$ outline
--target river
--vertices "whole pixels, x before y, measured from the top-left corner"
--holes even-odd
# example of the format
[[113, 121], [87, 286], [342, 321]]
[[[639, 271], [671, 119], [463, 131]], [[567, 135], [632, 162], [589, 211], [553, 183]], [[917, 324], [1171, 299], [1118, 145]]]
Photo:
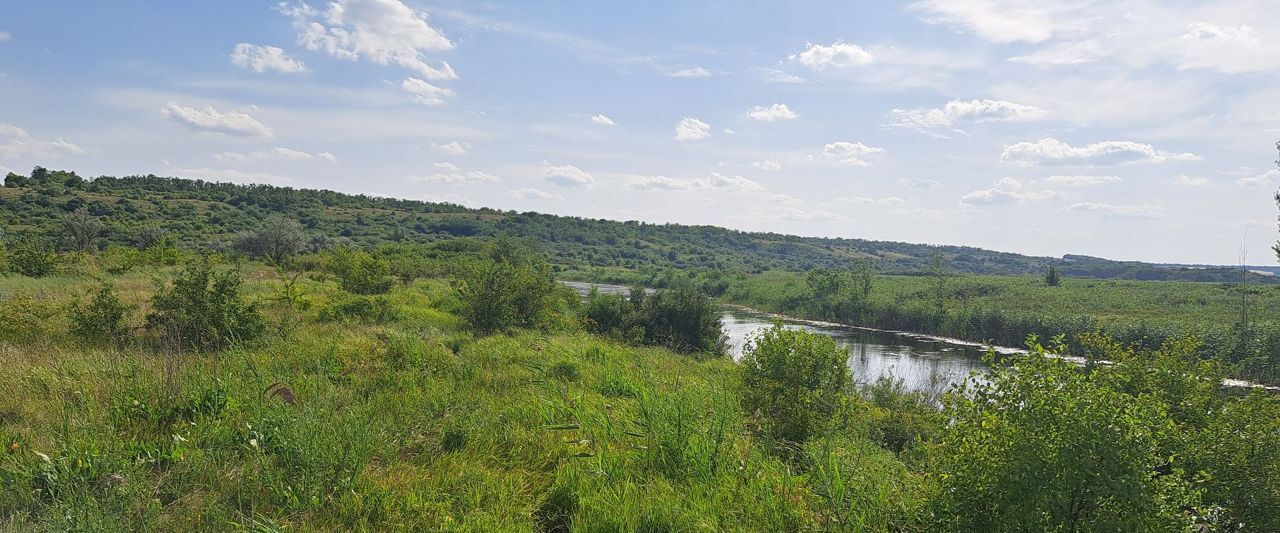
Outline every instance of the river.
[[[968, 379], [972, 372], [986, 372], [986, 367], [981, 359], [986, 350], [982, 346], [910, 334], [879, 331], [781, 317], [735, 306], [721, 305], [721, 317], [731, 354], [736, 361], [741, 357], [743, 348], [752, 336], [765, 329], [772, 327], [775, 321], [781, 321], [786, 328], [807, 330], [833, 337], [840, 346], [848, 350], [848, 364], [854, 380], [860, 383], [871, 383], [884, 376], [902, 380], [906, 389], [936, 393]], [[625, 293], [629, 290], [623, 286], [575, 282], [563, 282], [585, 296], [594, 285], [603, 293]]]

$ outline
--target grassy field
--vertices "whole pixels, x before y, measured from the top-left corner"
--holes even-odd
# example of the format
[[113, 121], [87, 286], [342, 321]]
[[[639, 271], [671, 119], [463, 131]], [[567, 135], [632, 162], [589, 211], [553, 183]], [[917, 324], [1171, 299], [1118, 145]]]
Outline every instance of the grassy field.
[[[753, 437], [738, 402], [736, 372], [726, 360], [699, 360], [660, 349], [631, 347], [578, 332], [527, 332], [476, 338], [462, 329], [450, 282], [426, 279], [389, 293], [396, 317], [380, 324], [324, 319], [327, 302], [344, 297], [332, 281], [303, 278], [301, 323], [271, 299], [282, 287], [272, 270], [250, 265], [244, 269], [247, 294], [263, 303], [275, 330], [266, 342], [214, 354], [172, 354], [133, 345], [119, 350], [81, 347], [69, 338], [61, 306], [98, 283], [89, 275], [38, 279], [0, 278], [0, 296], [27, 295], [20, 313], [44, 318], [6, 329], [0, 348], [0, 440], [0, 529], [61, 531], [332, 530], [567, 531], [570, 521], [587, 531], [784, 531], [811, 528], [837, 515], [877, 530], [918, 526], [925, 478], [855, 427], [827, 442], [827, 458], [858, 474], [842, 481], [858, 493], [835, 503], [820, 494], [819, 481], [777, 458]], [[127, 302], [143, 306], [165, 271], [109, 277]], [[856, 418], [866, 424], [884, 412], [864, 404]]]

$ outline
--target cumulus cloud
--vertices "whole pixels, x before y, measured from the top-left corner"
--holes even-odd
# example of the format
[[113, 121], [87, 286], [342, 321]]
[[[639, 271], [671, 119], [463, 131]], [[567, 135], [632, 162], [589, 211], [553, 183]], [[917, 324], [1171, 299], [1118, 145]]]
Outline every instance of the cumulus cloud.
[[675, 140], [680, 141], [698, 140], [706, 138], [711, 135], [711, 126], [704, 122], [695, 118], [685, 117], [680, 122], [675, 125]]
[[431, 143], [432, 148], [442, 153], [456, 156], [465, 155], [471, 147], [471, 144], [465, 141], [452, 141], [452, 142], [441, 144]]
[[1002, 154], [1002, 161], [1027, 165], [1111, 165], [1144, 162], [1160, 162], [1174, 160], [1196, 160], [1200, 157], [1191, 153], [1172, 153], [1155, 149], [1152, 145], [1128, 141], [1104, 141], [1081, 146], [1074, 146], [1053, 138], [1045, 138], [1035, 142], [1024, 142], [1006, 146]]
[[1044, 181], [1051, 184], [1077, 187], [1090, 186], [1123, 181], [1121, 177], [1110, 175], [1097, 176], [1091, 175], [1055, 175], [1046, 177]]
[[299, 73], [308, 71], [302, 62], [288, 56], [281, 48], [270, 46], [263, 46], [247, 43], [238, 43], [229, 57], [233, 64], [260, 73], [275, 71], [283, 73]]
[[951, 130], [964, 134], [963, 130], [956, 129], [957, 124], [964, 122], [978, 123], [1003, 121], [1016, 122], [1038, 119], [1045, 116], [1046, 112], [1038, 107], [1001, 100], [975, 99], [971, 100], [953, 100], [938, 108], [914, 109], [893, 109], [889, 115], [894, 121], [890, 125], [927, 132], [938, 130]]
[[837, 141], [825, 145], [823, 149], [823, 155], [838, 162], [839, 164], [857, 166], [868, 166], [870, 163], [860, 158], [862, 156], [886, 152], [883, 148], [868, 146], [860, 142]]
[[821, 209], [808, 210], [797, 208], [787, 208], [782, 211], [781, 219], [789, 221], [809, 222], [813, 221], [832, 222], [846, 222], [850, 220], [848, 217], [829, 211]]
[[1209, 184], [1209, 180], [1204, 177], [1195, 177], [1184, 174], [1177, 176], [1173, 183], [1175, 186], [1190, 187], [1197, 187], [1204, 186]]
[[766, 187], [755, 181], [739, 175], [730, 176], [714, 172], [705, 178], [674, 178], [663, 176], [642, 176], [631, 179], [627, 184], [628, 188], [640, 190], [717, 190], [733, 192], [758, 192], [765, 191]]
[[847, 196], [843, 197], [838, 197], [827, 202], [831, 204], [839, 204], [859, 206], [871, 206], [900, 207], [906, 205], [906, 200], [899, 197], [893, 196], [877, 198], [858, 196]]
[[440, 171], [432, 174], [409, 176], [408, 180], [431, 183], [461, 184], [495, 182], [501, 181], [498, 176], [481, 171], [473, 170], [463, 171], [451, 163], [436, 163], [435, 168]]
[[962, 205], [977, 206], [993, 206], [1008, 205], [1017, 203], [1046, 201], [1060, 198], [1060, 194], [1052, 190], [1024, 190], [1023, 184], [1017, 179], [1007, 177], [996, 181], [993, 187], [973, 191], [962, 196], [959, 201]]
[[934, 180], [918, 178], [903, 178], [898, 180], [904, 185], [911, 188], [916, 188], [925, 189], [935, 187], [941, 185], [941, 183]]
[[553, 200], [562, 199], [562, 195], [548, 192], [535, 188], [522, 188], [508, 191], [507, 196], [517, 199], [526, 200]]
[[412, 95], [413, 95], [416, 102], [431, 106], [440, 105], [444, 103], [446, 98], [452, 97], [456, 94], [450, 89], [439, 87], [421, 79], [410, 77], [402, 81], [401, 88]]
[[72, 154], [81, 154], [86, 152], [85, 148], [61, 139], [41, 139], [33, 137], [24, 129], [14, 125], [4, 123], [0, 123], [0, 158], [6, 159], [29, 158], [49, 158]]
[[448, 80], [458, 78], [453, 69], [447, 62], [441, 62], [438, 67], [426, 63], [427, 53], [450, 50], [455, 46], [443, 33], [428, 24], [426, 14], [414, 10], [399, 0], [336, 0], [329, 3], [327, 9], [320, 10], [303, 3], [281, 4], [279, 10], [293, 19], [294, 26], [299, 31], [298, 44], [310, 50], [323, 51], [334, 57], [347, 60], [365, 59], [381, 65], [396, 65], [413, 70], [429, 80]]
[[337, 161], [336, 155], [326, 152], [313, 154], [284, 147], [275, 147], [270, 149], [244, 153], [240, 152], [225, 152], [213, 155], [215, 159], [222, 162], [242, 162], [272, 160], [281, 160], [304, 161], [318, 158], [330, 161]]
[[1106, 218], [1129, 219], [1152, 219], [1161, 217], [1161, 208], [1148, 205], [1117, 205], [1094, 202], [1081, 202], [1072, 204], [1063, 208], [1064, 211], [1073, 212], [1096, 213]]
[[830, 68], [847, 68], [867, 65], [873, 62], [874, 58], [870, 52], [857, 45], [840, 41], [827, 45], [807, 44], [805, 50], [788, 57], [793, 60], [813, 70], [820, 71]]
[[163, 115], [173, 121], [194, 130], [211, 132], [243, 137], [272, 137], [272, 130], [249, 114], [237, 111], [222, 112], [210, 105], [201, 109], [183, 106], [171, 102], [161, 110]]
[[675, 78], [706, 78], [712, 76], [712, 73], [708, 70], [702, 67], [693, 67], [672, 72], [667, 76]]
[[752, 166], [765, 170], [778, 170], [782, 168], [782, 166], [779, 162], [774, 159], [767, 159], [765, 160], [752, 162]]
[[778, 83], [795, 84], [804, 83], [807, 81], [805, 78], [777, 69], [762, 67], [755, 69], [762, 80], [771, 83]]
[[589, 187], [594, 185], [595, 181], [592, 175], [584, 171], [573, 165], [565, 164], [567, 165], [555, 166], [548, 165], [544, 170], [544, 178], [556, 185], [564, 187]]
[[799, 117], [796, 113], [789, 109], [788, 105], [776, 103], [769, 106], [755, 106], [751, 108], [746, 112], [746, 116], [751, 119], [759, 121], [772, 122], [780, 120], [790, 120]]
[[592, 122], [601, 125], [610, 126], [614, 126], [616, 123], [609, 117], [602, 114], [596, 114], [591, 117]]

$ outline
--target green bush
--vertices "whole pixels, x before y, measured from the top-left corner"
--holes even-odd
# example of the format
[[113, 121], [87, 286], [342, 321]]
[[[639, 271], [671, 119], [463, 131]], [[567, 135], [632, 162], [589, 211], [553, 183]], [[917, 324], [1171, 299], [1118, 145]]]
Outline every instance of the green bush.
[[18, 241], [12, 245], [9, 251], [9, 268], [14, 272], [27, 277], [38, 278], [53, 274], [57, 268], [57, 255], [53, 248], [46, 243], [29, 238]]
[[461, 285], [458, 290], [463, 307], [463, 315], [473, 329], [482, 334], [512, 329], [545, 326], [555, 322], [557, 311], [557, 296], [563, 288], [553, 279], [549, 264], [526, 247], [512, 241], [501, 240], [491, 245], [486, 257], [469, 265], [462, 273]]
[[368, 324], [385, 324], [398, 318], [395, 308], [386, 297], [375, 297], [353, 296], [343, 297], [339, 296], [320, 309], [318, 318], [323, 321], [344, 322], [351, 321]]
[[266, 323], [255, 304], [246, 303], [241, 294], [242, 281], [238, 273], [230, 270], [215, 271], [207, 259], [191, 264], [178, 273], [169, 285], [160, 288], [151, 300], [151, 312], [146, 318], [147, 329], [182, 347], [200, 350], [220, 350], [232, 344], [255, 340], [266, 332]]
[[603, 294], [593, 289], [588, 296], [584, 312], [586, 329], [594, 333], [608, 335], [631, 343], [661, 346], [683, 353], [723, 354], [725, 349], [720, 312], [711, 300], [695, 287], [686, 284], [648, 294], [641, 287], [632, 289], [630, 296]]
[[757, 415], [762, 432], [784, 446], [798, 445], [823, 432], [830, 426], [834, 415], [839, 411], [850, 383], [850, 373], [847, 365], [848, 353], [829, 336], [800, 330], [786, 330], [779, 323], [747, 343], [741, 363], [742, 381], [742, 401], [745, 411]]
[[87, 303], [78, 301], [72, 303], [69, 309], [71, 324], [70, 333], [81, 340], [90, 343], [100, 342], [119, 343], [124, 341], [131, 335], [130, 316], [134, 307], [121, 302], [113, 286], [109, 283], [103, 283], [92, 295]]
[[390, 267], [387, 261], [363, 251], [353, 250], [343, 247], [337, 247], [330, 254], [329, 269], [338, 279], [341, 287], [345, 290], [354, 294], [365, 295], [384, 294], [389, 291], [394, 282], [390, 272]]

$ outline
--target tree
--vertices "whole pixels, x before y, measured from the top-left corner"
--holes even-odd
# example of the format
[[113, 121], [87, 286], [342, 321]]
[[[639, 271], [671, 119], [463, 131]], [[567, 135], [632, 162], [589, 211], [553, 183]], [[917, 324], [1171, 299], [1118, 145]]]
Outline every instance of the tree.
[[151, 311], [146, 318], [146, 328], [179, 346], [199, 350], [219, 350], [236, 343], [252, 341], [265, 333], [267, 324], [255, 304], [245, 302], [241, 294], [242, 278], [234, 271], [215, 271], [207, 259], [192, 263], [176, 274], [171, 283], [157, 291], [151, 300]]
[[12, 172], [9, 172], [6, 176], [4, 182], [4, 187], [9, 188], [23, 187], [27, 184], [28, 178]]
[[29, 237], [18, 240], [10, 247], [8, 257], [9, 267], [15, 272], [24, 276], [38, 278], [53, 274], [57, 267], [57, 254], [47, 243]]
[[163, 229], [153, 225], [147, 225], [140, 229], [136, 237], [136, 247], [141, 250], [146, 250], [165, 242], [169, 239], [168, 233]]
[[82, 207], [64, 216], [61, 222], [62, 232], [67, 248], [77, 252], [88, 252], [94, 250], [96, 241], [105, 227], [99, 218], [91, 215], [86, 208]]
[[[1280, 242], [1278, 242], [1273, 248], [1277, 254], [1277, 258], [1280, 259]], [[1275, 193], [1275, 199], [1279, 207], [1280, 205], [1280, 192]], [[1280, 152], [1280, 140], [1276, 144], [1277, 151]], [[1275, 162], [1278, 167], [1280, 167], [1280, 157]]]
[[259, 257], [273, 264], [279, 265], [300, 251], [307, 242], [307, 237], [301, 224], [291, 218], [278, 214], [273, 214], [265, 219], [259, 228], [250, 232], [239, 234], [235, 241], [236, 249], [249, 255]]
[[341, 286], [345, 290], [354, 294], [367, 295], [383, 294], [389, 291], [394, 283], [391, 273], [389, 261], [360, 250], [352, 250], [345, 247], [338, 247], [331, 252], [328, 267], [329, 271], [337, 277]]
[[945, 258], [941, 252], [935, 252], [931, 257], [929, 272], [929, 276], [933, 278], [933, 288], [935, 304], [935, 312], [939, 318], [946, 313], [945, 305], [947, 278], [949, 275], [945, 265]]
[[463, 304], [463, 316], [475, 331], [484, 334], [522, 327], [534, 327], [550, 323], [556, 310], [555, 294], [560, 287], [552, 276], [550, 265], [527, 245], [508, 238], [501, 238], [490, 245], [483, 258], [466, 267], [462, 273], [458, 292]]
[[1056, 266], [1050, 264], [1044, 277], [1045, 282], [1047, 286], [1056, 287], [1060, 285], [1061, 281], [1060, 275], [1056, 269]]

